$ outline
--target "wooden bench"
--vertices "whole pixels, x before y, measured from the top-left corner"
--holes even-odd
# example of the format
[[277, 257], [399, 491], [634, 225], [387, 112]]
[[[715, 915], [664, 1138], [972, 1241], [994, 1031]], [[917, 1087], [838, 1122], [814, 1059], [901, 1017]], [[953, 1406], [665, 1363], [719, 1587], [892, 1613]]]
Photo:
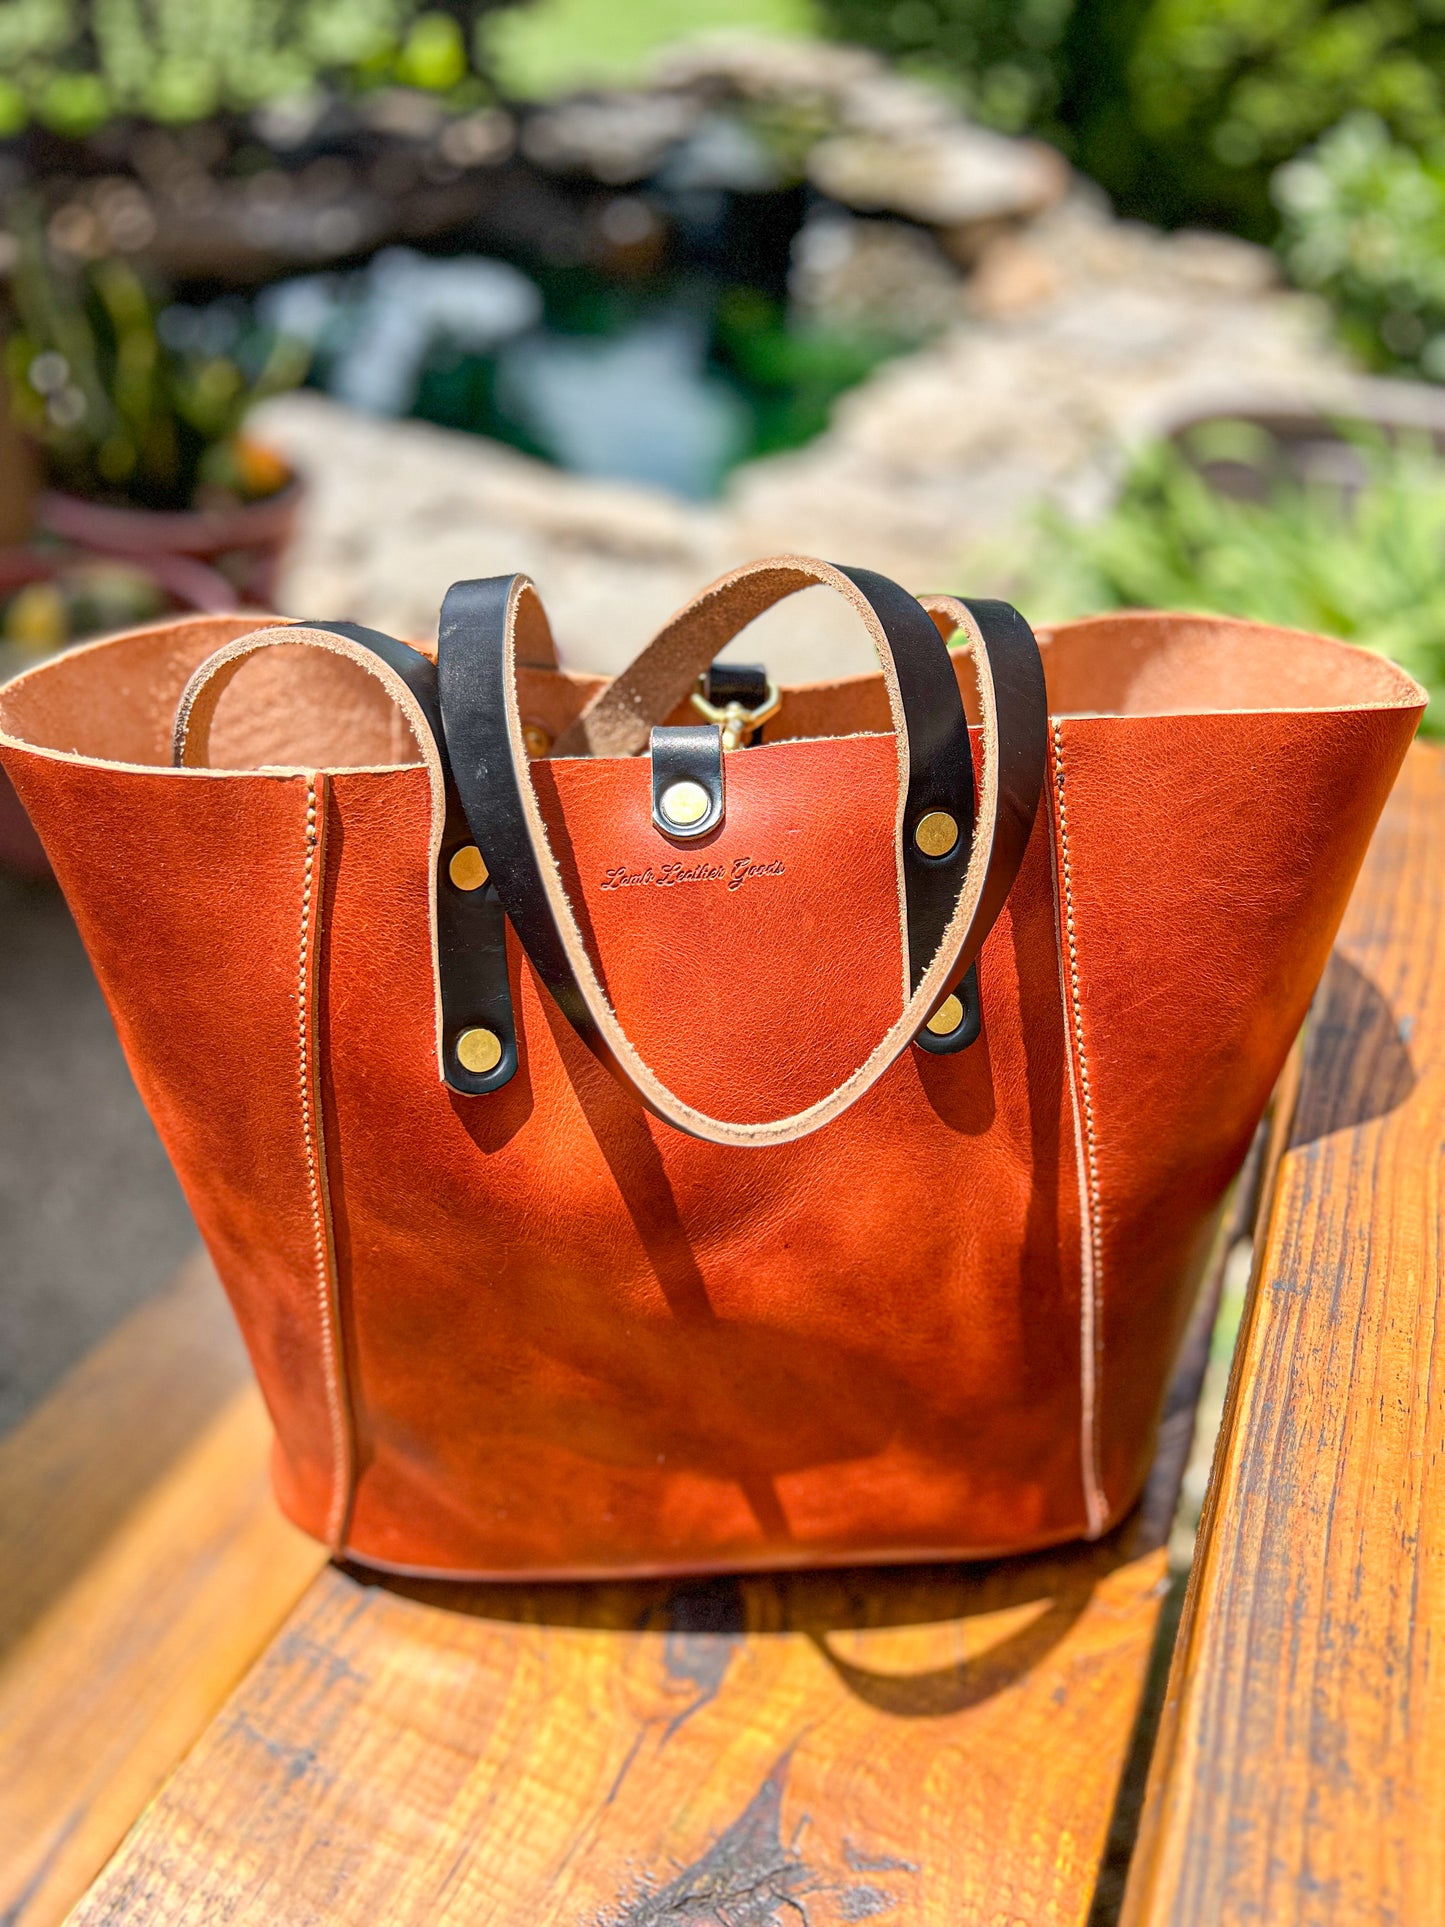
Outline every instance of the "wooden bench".
[[1430, 1927], [1445, 1919], [1445, 754], [1417, 744], [1380, 826], [1310, 1026], [1290, 1145], [1274, 1183], [1192, 1577], [1124, 1918], [1127, 1926], [1354, 1923]]
[[[1040, 1927], [1115, 1917], [1101, 1870], [1132, 1743], [1167, 1586], [1165, 1550], [1212, 1321], [1207, 1293], [1185, 1344], [1145, 1504], [1103, 1545], [983, 1566], [606, 1586], [457, 1587], [389, 1581], [335, 1568], [279, 1521], [262, 1492], [263, 1425], [195, 1277], [111, 1344], [0, 1452], [0, 1564], [30, 1573], [0, 1647], [0, 1922], [23, 1927], [73, 1916], [80, 1923], [451, 1922], [603, 1927], [771, 1927], [774, 1922]], [[1445, 1316], [1441, 1194], [1445, 1104], [1445, 758], [1422, 748], [1412, 753], [1372, 852], [1307, 1037], [1297, 1088], [1256, 1168], [1264, 1210], [1251, 1292], [1124, 1909], [1127, 1924], [1430, 1922], [1445, 1902]], [[180, 1306], [208, 1337], [167, 1371]], [[127, 1405], [121, 1380], [144, 1365], [144, 1398]]]
[[199, 1258], [77, 1368], [50, 1399], [0, 1445], [0, 1921], [7, 1927], [34, 1927], [63, 1919], [324, 1564], [324, 1555], [277, 1513], [266, 1480], [267, 1421], [214, 1273]]

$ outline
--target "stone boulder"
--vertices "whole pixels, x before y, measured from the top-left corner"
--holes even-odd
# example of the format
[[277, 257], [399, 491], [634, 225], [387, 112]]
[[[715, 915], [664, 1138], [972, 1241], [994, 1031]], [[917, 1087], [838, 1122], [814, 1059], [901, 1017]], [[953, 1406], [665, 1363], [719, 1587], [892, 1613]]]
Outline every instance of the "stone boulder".
[[1032, 219], [1060, 199], [1068, 187], [1069, 171], [1058, 153], [1039, 143], [1013, 140], [961, 123], [912, 132], [845, 132], [819, 141], [808, 157], [808, 177], [815, 187], [836, 201], [865, 213], [889, 213], [937, 230], [946, 247], [965, 263], [972, 262], [980, 232]]

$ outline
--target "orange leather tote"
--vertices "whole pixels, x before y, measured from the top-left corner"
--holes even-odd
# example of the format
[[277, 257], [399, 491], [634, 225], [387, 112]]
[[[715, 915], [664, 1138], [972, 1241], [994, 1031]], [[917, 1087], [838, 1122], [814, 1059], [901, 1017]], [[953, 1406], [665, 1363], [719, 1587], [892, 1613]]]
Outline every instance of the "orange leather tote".
[[[978, 1556], [1101, 1533], [1135, 1501], [1150, 1461], [1166, 1380], [1223, 1198], [1311, 999], [1371, 833], [1423, 708], [1423, 691], [1388, 661], [1328, 640], [1211, 617], [1118, 613], [1033, 635], [1006, 605], [911, 597], [881, 577], [792, 556], [738, 570], [701, 594], [615, 683], [559, 670], [538, 597], [523, 577], [460, 585], [446, 599], [437, 658], [357, 627], [209, 616], [136, 631], [60, 655], [0, 690], [0, 751], [75, 913], [134, 1071], [237, 1314], [276, 1428], [275, 1486], [290, 1517], [345, 1556], [406, 1573], [579, 1576]], [[712, 658], [771, 602], [819, 582], [844, 596], [878, 648], [879, 674], [777, 691]]]

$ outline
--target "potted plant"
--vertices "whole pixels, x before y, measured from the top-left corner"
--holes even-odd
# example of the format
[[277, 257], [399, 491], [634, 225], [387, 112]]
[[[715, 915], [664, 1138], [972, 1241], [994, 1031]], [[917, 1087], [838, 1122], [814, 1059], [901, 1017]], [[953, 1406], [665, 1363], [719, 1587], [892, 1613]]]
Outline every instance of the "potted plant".
[[306, 372], [307, 350], [295, 341], [253, 329], [248, 334], [225, 306], [201, 311], [166, 302], [123, 254], [88, 257], [63, 247], [45, 230], [34, 207], [22, 202], [11, 209], [12, 246], [5, 315], [5, 367], [11, 416], [40, 452], [44, 478], [33, 509], [35, 531], [91, 552], [146, 561], [157, 556], [190, 557], [216, 569], [232, 583], [234, 602], [269, 602], [276, 568], [294, 526], [300, 491], [299, 480], [277, 453], [244, 435], [244, 418], [257, 400], [295, 385]]
[[[23, 203], [10, 209], [11, 256], [4, 298], [4, 378], [0, 401], [0, 680], [69, 641], [175, 610], [216, 610], [272, 600], [276, 569], [294, 526], [301, 484], [281, 458], [243, 433], [246, 411], [261, 397], [292, 385], [305, 373], [306, 350], [280, 338], [220, 339], [204, 314], [165, 303], [123, 256], [86, 257], [60, 248], [46, 233], [34, 208]], [[49, 873], [42, 850], [9, 783], [0, 776], [0, 863], [37, 878]]]

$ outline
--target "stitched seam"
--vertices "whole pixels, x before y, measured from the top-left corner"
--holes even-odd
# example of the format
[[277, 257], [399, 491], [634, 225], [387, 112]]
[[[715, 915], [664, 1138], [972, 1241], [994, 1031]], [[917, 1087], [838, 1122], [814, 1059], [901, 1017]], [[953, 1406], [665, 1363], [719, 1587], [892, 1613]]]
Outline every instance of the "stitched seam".
[[1083, 1032], [1080, 981], [1065, 793], [1066, 786], [1061, 721], [1051, 722], [1063, 892], [1061, 936], [1067, 969], [1069, 1012], [1077, 1077], [1076, 1114], [1082, 1137], [1081, 1203], [1083, 1207], [1081, 1302], [1081, 1420], [1086, 1506], [1091, 1534], [1102, 1530], [1108, 1514], [1099, 1474], [1098, 1386], [1099, 1374], [1099, 1298], [1103, 1272], [1099, 1227], [1101, 1213], [1094, 1112]]
[[338, 1386], [338, 1363], [331, 1311], [329, 1245], [322, 1205], [322, 1183], [312, 1099], [313, 1055], [310, 1038], [309, 997], [312, 985], [311, 955], [314, 935], [313, 898], [319, 887], [316, 859], [319, 842], [316, 778], [309, 775], [307, 782], [304, 882], [298, 952], [298, 1047], [301, 1118], [313, 1236], [317, 1295], [320, 1314], [324, 1377], [333, 1456], [332, 1493], [326, 1527], [328, 1543], [339, 1549], [346, 1492], [346, 1438]]

